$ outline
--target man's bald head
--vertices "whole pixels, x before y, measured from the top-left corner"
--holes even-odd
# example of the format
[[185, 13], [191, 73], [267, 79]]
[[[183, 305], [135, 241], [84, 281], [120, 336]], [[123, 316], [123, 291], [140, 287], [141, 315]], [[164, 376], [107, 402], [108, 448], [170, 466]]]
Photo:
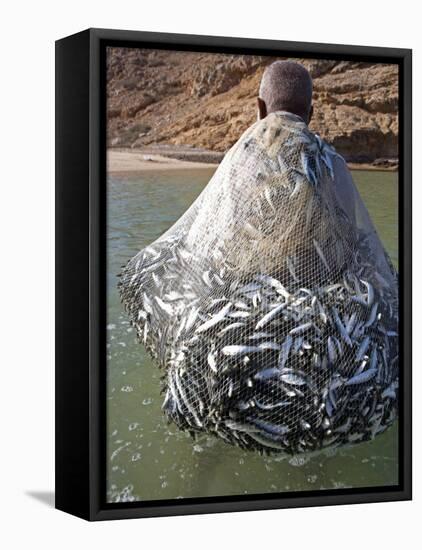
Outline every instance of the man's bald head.
[[308, 123], [312, 113], [312, 80], [310, 75], [306, 68], [298, 63], [290, 61], [276, 61], [267, 67], [264, 72], [260, 85], [259, 96], [260, 101], [258, 100], [261, 118], [274, 111], [286, 111], [298, 115]]

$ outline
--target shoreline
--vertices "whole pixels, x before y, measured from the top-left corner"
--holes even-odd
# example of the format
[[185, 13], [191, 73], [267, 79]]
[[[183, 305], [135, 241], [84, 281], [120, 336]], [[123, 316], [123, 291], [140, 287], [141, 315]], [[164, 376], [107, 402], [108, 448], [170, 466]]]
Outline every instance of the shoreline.
[[184, 170], [217, 168], [218, 163], [210, 163], [191, 161], [172, 158], [163, 155], [155, 154], [147, 154], [137, 151], [130, 150], [128, 151], [121, 151], [107, 150], [107, 174], [132, 174], [155, 171]]
[[[152, 146], [144, 149], [109, 148], [107, 151], [107, 174], [133, 175], [138, 173], [156, 171], [185, 170], [216, 169], [225, 154], [202, 150], [194, 149], [186, 147], [169, 147]], [[368, 163], [358, 163], [348, 162], [347, 164], [350, 170], [390, 172], [398, 172], [398, 166], [385, 166]]]
[[367, 171], [390, 172], [398, 172], [398, 166], [388, 167], [390, 166], [379, 166], [369, 163], [359, 163], [347, 162], [346, 164], [350, 170], [357, 171]]

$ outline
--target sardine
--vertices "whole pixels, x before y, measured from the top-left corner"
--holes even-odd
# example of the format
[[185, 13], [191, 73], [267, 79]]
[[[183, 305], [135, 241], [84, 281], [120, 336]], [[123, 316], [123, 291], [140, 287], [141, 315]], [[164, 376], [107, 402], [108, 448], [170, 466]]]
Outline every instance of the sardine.
[[332, 364], [336, 362], [337, 358], [337, 353], [335, 345], [332, 337], [330, 336], [329, 336], [327, 341], [328, 357], [330, 361]]
[[233, 330], [241, 328], [245, 326], [245, 323], [241, 322], [237, 322], [229, 325], [228, 325], [219, 331], [218, 336], [221, 336], [230, 331]]
[[283, 369], [288, 359], [289, 354], [292, 346], [293, 340], [291, 336], [287, 336], [281, 347], [281, 352], [280, 352], [278, 365], [280, 370]]
[[201, 333], [206, 331], [222, 321], [225, 317], [231, 308], [232, 306], [231, 302], [230, 302], [225, 306], [216, 314], [210, 319], [198, 327], [195, 332], [197, 333]]
[[281, 374], [280, 379], [281, 377], [282, 381], [290, 385], [294, 385], [301, 386], [306, 384], [308, 382], [301, 377], [295, 374], [291, 373], [287, 373], [285, 374]]
[[278, 408], [290, 405], [292, 403], [289, 401], [280, 401], [272, 403], [264, 403], [256, 398], [254, 400], [256, 407], [260, 409], [265, 411], [272, 410], [276, 408]]
[[276, 279], [267, 275], [262, 275], [262, 274], [255, 277], [259, 280], [272, 287], [287, 300], [290, 299], [290, 294], [280, 282]]
[[216, 373], [218, 372], [217, 368], [217, 364], [213, 353], [211, 352], [210, 352], [207, 357], [208, 363], [212, 371]]
[[377, 373], [377, 369], [375, 368], [373, 369], [369, 369], [349, 379], [345, 384], [345, 386], [348, 386], [357, 384], [361, 384], [367, 382], [373, 378], [376, 374]]
[[308, 322], [301, 325], [290, 330], [289, 334], [292, 335], [300, 334], [308, 330], [313, 327], [313, 323], [312, 322]]
[[322, 262], [328, 271], [330, 270], [328, 263], [322, 250], [320, 246], [316, 240], [314, 239], [313, 238], [313, 243], [316, 250]]
[[335, 307], [333, 307], [332, 310], [335, 322], [340, 333], [343, 339], [346, 343], [348, 346], [352, 346], [352, 342], [349, 335], [346, 330], [346, 329], [343, 324]]
[[280, 305], [274, 308], [260, 319], [260, 320], [256, 325], [255, 330], [258, 330], [262, 328], [272, 320], [276, 317], [276, 315], [284, 309], [285, 305], [286, 304], [280, 304]]
[[280, 377], [280, 373], [281, 374], [279, 369], [274, 367], [275, 368], [270, 368], [264, 369], [258, 372], [254, 375], [254, 379], [259, 381], [263, 381], [271, 379]]
[[192, 328], [198, 316], [200, 309], [201, 308], [194, 308], [190, 312], [186, 322], [185, 330], [188, 331]]
[[378, 302], [376, 302], [372, 307], [369, 317], [364, 326], [367, 328], [373, 325], [374, 321], [376, 320], [378, 307]]
[[221, 350], [223, 354], [229, 356], [233, 356], [244, 355], [250, 353], [259, 352], [263, 350], [256, 346], [238, 345], [229, 345], [222, 348], [224, 349]]
[[282, 436], [287, 434], [291, 430], [286, 426], [273, 424], [259, 419], [253, 418], [248, 417], [247, 420], [266, 432], [275, 435]]
[[370, 342], [370, 337], [366, 336], [362, 341], [357, 352], [356, 357], [356, 361], [358, 362], [362, 360], [369, 346]]
[[258, 345], [259, 348], [263, 350], [273, 350], [277, 351], [280, 350], [281, 346], [275, 342], [267, 341], [268, 342], [263, 342]]

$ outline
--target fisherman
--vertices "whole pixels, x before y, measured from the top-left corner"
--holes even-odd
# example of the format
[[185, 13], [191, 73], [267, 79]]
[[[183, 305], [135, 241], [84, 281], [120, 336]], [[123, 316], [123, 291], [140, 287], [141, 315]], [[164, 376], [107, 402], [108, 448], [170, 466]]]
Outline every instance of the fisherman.
[[270, 113], [278, 111], [285, 111], [296, 115], [303, 119], [308, 125], [313, 115], [312, 96], [312, 79], [310, 74], [303, 65], [290, 61], [276, 61], [267, 67], [262, 78], [259, 91], [258, 104], [258, 115], [259, 119], [263, 119]]
[[163, 411], [183, 430], [208, 432], [243, 448], [271, 452], [295, 453], [367, 440], [384, 431], [394, 420], [397, 410], [397, 286], [395, 273], [354, 184], [344, 158], [308, 127], [312, 114], [312, 78], [304, 66], [291, 61], [276, 61], [265, 69], [259, 89], [257, 121], [243, 133], [224, 158], [205, 189], [187, 211], [168, 231], [129, 261], [121, 276], [120, 293], [139, 337], [154, 359], [165, 369]]
[[[290, 113], [299, 117], [309, 126], [313, 113], [312, 97], [313, 91], [313, 85], [310, 73], [303, 65], [292, 61], [277, 61], [266, 67], [261, 81], [257, 100], [258, 106], [258, 119], [261, 120], [265, 118], [271, 113], [281, 112]], [[337, 153], [332, 159], [334, 178], [338, 183], [336, 190], [338, 200], [352, 220], [356, 216], [353, 207], [355, 200], [355, 190], [351, 175], [343, 158]]]

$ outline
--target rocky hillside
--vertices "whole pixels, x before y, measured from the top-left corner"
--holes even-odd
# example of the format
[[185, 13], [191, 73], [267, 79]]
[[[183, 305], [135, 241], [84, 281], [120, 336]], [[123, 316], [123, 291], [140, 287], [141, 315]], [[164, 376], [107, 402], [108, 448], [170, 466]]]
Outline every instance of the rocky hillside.
[[[275, 58], [186, 52], [182, 54], [168, 51], [110, 48], [108, 52], [108, 144], [112, 147], [143, 147], [153, 144], [187, 145], [222, 152], [227, 150], [247, 127], [256, 120], [256, 98], [263, 69]], [[351, 162], [370, 162], [382, 158], [398, 158], [398, 66], [365, 63], [318, 60], [299, 60], [309, 69], [314, 81], [314, 116], [311, 127], [335, 146]]]

